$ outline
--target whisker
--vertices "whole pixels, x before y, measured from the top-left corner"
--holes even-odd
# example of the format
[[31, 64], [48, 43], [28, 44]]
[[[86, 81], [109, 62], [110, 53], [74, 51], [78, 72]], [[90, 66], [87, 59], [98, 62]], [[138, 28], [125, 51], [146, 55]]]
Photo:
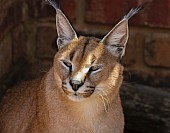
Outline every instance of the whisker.
[[[105, 109], [105, 103], [104, 105], [103, 99], [101, 99], [99, 95], [97, 93], [93, 93], [97, 95], [97, 97], [102, 103]], [[105, 110], [106, 112], [106, 109]]]
[[107, 109], [108, 105], [107, 107], [105, 101], [106, 100], [101, 94], [95, 93], [97, 95], [101, 97], [101, 99], [99, 98], [102, 102], [104, 106], [104, 108], [107, 114], [108, 110], [107, 111], [108, 107]]
[[97, 86], [94, 88], [102, 88], [103, 89], [107, 87], [105, 86]]
[[104, 105], [106, 105], [106, 109], [108, 113], [108, 111], [109, 103], [107, 99], [107, 97], [106, 99], [103, 95], [99, 94], [102, 98], [104, 102], [104, 100], [105, 100], [107, 104]]
[[104, 92], [105, 97], [106, 95], [106, 100], [109, 106], [110, 107], [111, 107], [111, 103], [107, 94], [104, 90], [98, 90], [101, 91], [103, 94]]

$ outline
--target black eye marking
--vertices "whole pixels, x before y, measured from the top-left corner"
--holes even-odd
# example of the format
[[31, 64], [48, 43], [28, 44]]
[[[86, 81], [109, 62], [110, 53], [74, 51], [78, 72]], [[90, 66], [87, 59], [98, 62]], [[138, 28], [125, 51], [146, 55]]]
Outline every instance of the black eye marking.
[[73, 65], [69, 62], [63, 62], [67, 67], [71, 67]]
[[97, 70], [101, 68], [98, 66], [92, 66], [91, 69], [92, 71], [96, 71]]
[[61, 62], [68, 68], [69, 68], [70, 72], [72, 70], [72, 66], [71, 62], [70, 62], [66, 60], [62, 60]]
[[96, 65], [95, 66], [91, 66], [90, 70], [88, 71], [93, 72], [100, 70], [102, 67], [103, 66]]

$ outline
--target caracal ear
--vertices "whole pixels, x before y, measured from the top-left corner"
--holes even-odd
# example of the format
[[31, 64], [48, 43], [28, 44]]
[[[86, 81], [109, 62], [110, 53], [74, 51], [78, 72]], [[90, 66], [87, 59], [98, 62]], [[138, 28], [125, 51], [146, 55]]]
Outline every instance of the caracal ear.
[[58, 36], [57, 43], [59, 49], [65, 46], [70, 43], [73, 39], [77, 39], [77, 37], [76, 33], [66, 17], [62, 12], [63, 11], [59, 10], [56, 13], [56, 24], [57, 32]]
[[129, 34], [128, 31], [128, 20], [134, 15], [140, 11], [143, 7], [142, 5], [134, 9], [131, 9], [131, 10], [128, 14], [124, 16], [122, 20], [105, 36], [101, 41], [101, 43], [103, 43], [112, 54], [120, 59], [122, 58], [122, 57], [125, 53], [126, 44], [128, 39]]
[[77, 37], [76, 33], [68, 20], [61, 10], [59, 9], [57, 3], [53, 0], [46, 0], [48, 1], [50, 5], [54, 7], [56, 11], [56, 25], [58, 37], [57, 40], [58, 49], [60, 49], [69, 44], [73, 39], [77, 39]]
[[103, 38], [101, 42], [105, 45], [106, 45], [107, 48], [114, 56], [119, 57], [121, 58], [124, 54], [125, 53], [125, 49], [128, 38], [128, 21], [124, 20], [122, 20]]

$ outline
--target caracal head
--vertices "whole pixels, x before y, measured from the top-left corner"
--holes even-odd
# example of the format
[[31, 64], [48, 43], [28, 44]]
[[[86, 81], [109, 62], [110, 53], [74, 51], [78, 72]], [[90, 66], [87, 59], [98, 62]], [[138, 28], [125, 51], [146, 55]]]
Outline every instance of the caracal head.
[[108, 97], [109, 95], [113, 96], [118, 93], [119, 88], [122, 81], [122, 75], [123, 67], [119, 62], [122, 57], [125, 53], [126, 44], [128, 39], [128, 19], [138, 12], [142, 7], [139, 7], [130, 11], [103, 39], [100, 39], [92, 37], [84, 37], [82, 36], [78, 37], [75, 31], [71, 25], [66, 17], [60, 9], [58, 9], [57, 5], [54, 1], [48, 0], [51, 5], [56, 9], [56, 25], [58, 37], [57, 42], [58, 47], [59, 51], [56, 54], [54, 60], [54, 75], [56, 75], [60, 78], [61, 84], [60, 88], [63, 93], [71, 100], [76, 102], [80, 102], [91, 98], [100, 97]]

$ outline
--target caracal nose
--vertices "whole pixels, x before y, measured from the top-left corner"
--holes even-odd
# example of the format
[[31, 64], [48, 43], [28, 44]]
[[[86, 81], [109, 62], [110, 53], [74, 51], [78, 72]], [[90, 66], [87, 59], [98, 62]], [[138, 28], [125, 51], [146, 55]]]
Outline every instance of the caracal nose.
[[80, 88], [78, 87], [81, 87], [84, 83], [80, 81], [76, 80], [70, 80], [70, 85], [71, 85], [73, 90], [76, 91]]

